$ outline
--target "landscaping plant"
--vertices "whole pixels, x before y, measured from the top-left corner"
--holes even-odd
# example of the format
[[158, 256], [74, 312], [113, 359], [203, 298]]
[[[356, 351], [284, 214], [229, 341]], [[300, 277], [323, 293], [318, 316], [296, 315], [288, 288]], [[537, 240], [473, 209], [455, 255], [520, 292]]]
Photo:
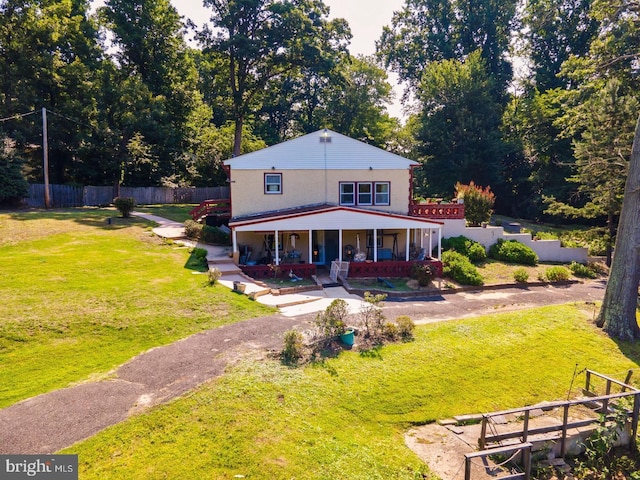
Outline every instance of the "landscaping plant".
[[480, 274], [477, 269], [466, 256], [454, 251], [447, 251], [442, 253], [443, 271], [443, 275], [452, 279], [462, 285], [483, 285], [484, 282]]
[[522, 268], [518, 268], [518, 269], [514, 271], [513, 276], [514, 276], [514, 280], [519, 283], [525, 283], [528, 281], [529, 275], [528, 271], [526, 269]]
[[510, 263], [534, 266], [538, 264], [538, 256], [531, 248], [515, 240], [508, 240], [498, 239], [496, 243], [489, 248], [489, 256], [494, 259]]
[[130, 197], [117, 197], [112, 201], [115, 207], [121, 214], [123, 218], [129, 218], [131, 213], [136, 205], [135, 199]]
[[465, 185], [458, 182], [455, 186], [455, 191], [458, 198], [464, 198], [465, 214], [465, 219], [469, 226], [479, 226], [483, 223], [489, 223], [495, 201], [495, 196], [488, 185], [486, 188], [475, 185], [472, 180], [469, 185]]
[[443, 251], [453, 250], [466, 256], [472, 263], [476, 264], [486, 259], [487, 255], [484, 246], [478, 242], [470, 239], [462, 235], [455, 237], [450, 237], [443, 239], [441, 246]]
[[301, 333], [293, 329], [286, 332], [284, 336], [284, 347], [281, 354], [283, 362], [286, 364], [296, 364], [303, 356], [304, 348], [303, 341], [303, 337]]
[[546, 269], [544, 273], [544, 278], [550, 282], [556, 282], [567, 281], [570, 277], [570, 272], [567, 268], [560, 266], [553, 266]]

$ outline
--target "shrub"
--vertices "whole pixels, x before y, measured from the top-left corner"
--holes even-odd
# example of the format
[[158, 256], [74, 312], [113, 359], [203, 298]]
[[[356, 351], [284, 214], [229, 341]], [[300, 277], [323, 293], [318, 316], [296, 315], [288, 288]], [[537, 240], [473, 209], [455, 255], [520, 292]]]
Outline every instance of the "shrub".
[[112, 201], [115, 207], [121, 214], [123, 218], [128, 218], [136, 205], [135, 199], [131, 197], [117, 197]]
[[415, 323], [411, 319], [409, 316], [401, 316], [396, 319], [396, 321], [399, 337], [404, 341], [408, 341], [413, 340], [414, 336]]
[[525, 283], [528, 281], [529, 275], [528, 271], [524, 268], [520, 268], [515, 270], [513, 274], [514, 278], [515, 281], [519, 283]]
[[214, 267], [208, 271], [208, 281], [210, 285], [215, 285], [221, 277], [222, 273], [220, 269]]
[[607, 275], [609, 271], [609, 270], [605, 263], [599, 262], [591, 262], [589, 263], [588, 264], [589, 268], [599, 275]]
[[489, 248], [489, 256], [497, 260], [504, 261], [510, 263], [521, 264], [535, 266], [538, 262], [538, 256], [531, 248], [521, 243], [514, 240], [510, 240], [506, 241], [502, 239], [498, 239], [496, 243]]
[[578, 277], [587, 278], [597, 278], [597, 273], [588, 266], [574, 261], [569, 266], [569, 268], [574, 275]]
[[284, 347], [281, 354], [283, 362], [290, 364], [295, 364], [299, 359], [303, 357], [303, 337], [301, 333], [295, 330], [288, 330], [284, 336]]
[[0, 178], [2, 178], [2, 182], [0, 182], [0, 204], [4, 203], [8, 204], [19, 201], [21, 199], [28, 196], [29, 188], [28, 184], [22, 173], [23, 160], [20, 158], [15, 141], [7, 137], [2, 136], [0, 139]]
[[554, 266], [546, 269], [544, 275], [547, 280], [551, 282], [557, 282], [564, 281], [568, 280], [570, 276], [570, 272], [567, 268], [560, 266]]
[[470, 226], [479, 226], [484, 222], [489, 222], [493, 211], [493, 206], [495, 202], [495, 196], [488, 185], [486, 188], [476, 186], [472, 180], [468, 185], [464, 185], [459, 182], [455, 185], [456, 197], [464, 199], [465, 211], [465, 219]]
[[447, 251], [442, 253], [443, 269], [443, 275], [448, 277], [463, 285], [482, 285], [484, 282], [480, 274], [477, 269], [466, 256], [454, 251]]
[[345, 300], [341, 299], [335, 299], [324, 311], [317, 314], [315, 321], [317, 327], [324, 339], [331, 339], [344, 333], [346, 326], [346, 320], [349, 313], [349, 307]]
[[225, 232], [216, 227], [205, 225], [202, 227], [201, 240], [207, 243], [218, 245], [229, 245], [229, 235]]
[[386, 323], [385, 323], [382, 329], [382, 335], [387, 339], [392, 341], [397, 339], [399, 335], [399, 331], [398, 326], [394, 323], [388, 322]]
[[386, 294], [380, 294], [374, 295], [369, 292], [365, 292], [364, 297], [364, 303], [360, 311], [360, 320], [365, 329], [365, 336], [371, 338], [376, 338], [381, 335], [386, 318], [382, 310], [383, 303], [387, 296]]
[[474, 263], [478, 263], [486, 259], [486, 251], [483, 245], [462, 235], [462, 236], [445, 238], [442, 242], [442, 250], [454, 250], [466, 256]]
[[188, 238], [193, 239], [199, 239], [201, 236], [203, 225], [192, 220], [186, 220], [184, 224], [185, 234]]
[[420, 286], [425, 287], [429, 285], [435, 274], [434, 268], [430, 265], [415, 263], [412, 267], [411, 273], [411, 277], [417, 280]]

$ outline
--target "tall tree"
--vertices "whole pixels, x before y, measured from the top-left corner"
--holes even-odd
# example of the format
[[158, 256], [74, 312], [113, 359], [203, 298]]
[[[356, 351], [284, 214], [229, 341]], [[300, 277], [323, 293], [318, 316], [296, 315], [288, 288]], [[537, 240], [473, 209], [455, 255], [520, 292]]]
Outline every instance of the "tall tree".
[[240, 155], [243, 126], [250, 113], [259, 108], [266, 92], [265, 88], [275, 77], [285, 78], [301, 67], [331, 61], [334, 51], [345, 48], [345, 43], [350, 37], [350, 32], [332, 28], [327, 18], [329, 11], [321, 0], [294, 0], [286, 2], [271, 0], [204, 0], [204, 5], [212, 9], [211, 26], [203, 30], [199, 37], [208, 50], [223, 54], [226, 60], [227, 78], [233, 104], [233, 113], [235, 124], [233, 155]]
[[623, 340], [632, 341], [640, 339], [640, 328], [637, 321], [638, 289], [640, 282], [640, 118], [636, 127], [628, 174], [624, 191], [624, 195], [615, 247], [615, 253], [602, 305], [596, 323], [606, 331], [610, 336]]
[[468, 56], [466, 61], [446, 60], [430, 64], [425, 71], [419, 90], [419, 99], [422, 110], [418, 135], [420, 150], [425, 160], [417, 178], [416, 192], [424, 196], [450, 196], [457, 181], [466, 184], [473, 180], [478, 185], [495, 187], [502, 182], [500, 165], [504, 146], [500, 129], [502, 107], [492, 95], [494, 80], [487, 71], [481, 52], [477, 51]]
[[512, 76], [512, 68], [507, 55], [515, 18], [516, 0], [406, 0], [404, 8], [393, 15], [391, 27], [384, 27], [382, 36], [376, 44], [378, 57], [384, 62], [386, 66], [397, 72], [402, 80], [408, 82], [410, 91], [415, 91], [419, 84], [423, 71], [430, 63], [450, 59], [463, 60], [474, 51], [479, 50], [486, 63], [488, 71], [494, 80], [492, 94], [502, 97]]

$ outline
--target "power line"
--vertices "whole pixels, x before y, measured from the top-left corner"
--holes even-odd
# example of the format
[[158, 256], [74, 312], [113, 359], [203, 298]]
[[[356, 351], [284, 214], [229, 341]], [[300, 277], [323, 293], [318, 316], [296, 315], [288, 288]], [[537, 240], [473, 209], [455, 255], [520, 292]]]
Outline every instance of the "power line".
[[4, 122], [10, 120], [18, 119], [23, 117], [37, 113], [39, 112], [36, 110], [30, 112], [21, 114], [15, 114], [15, 115], [3, 118], [0, 118], [0, 122]]

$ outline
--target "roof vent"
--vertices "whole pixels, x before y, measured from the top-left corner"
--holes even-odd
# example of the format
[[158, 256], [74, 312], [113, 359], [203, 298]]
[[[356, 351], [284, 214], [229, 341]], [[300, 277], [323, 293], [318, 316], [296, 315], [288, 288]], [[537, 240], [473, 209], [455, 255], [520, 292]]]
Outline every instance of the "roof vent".
[[331, 137], [327, 129], [325, 129], [323, 133], [320, 136], [320, 143], [331, 143]]

